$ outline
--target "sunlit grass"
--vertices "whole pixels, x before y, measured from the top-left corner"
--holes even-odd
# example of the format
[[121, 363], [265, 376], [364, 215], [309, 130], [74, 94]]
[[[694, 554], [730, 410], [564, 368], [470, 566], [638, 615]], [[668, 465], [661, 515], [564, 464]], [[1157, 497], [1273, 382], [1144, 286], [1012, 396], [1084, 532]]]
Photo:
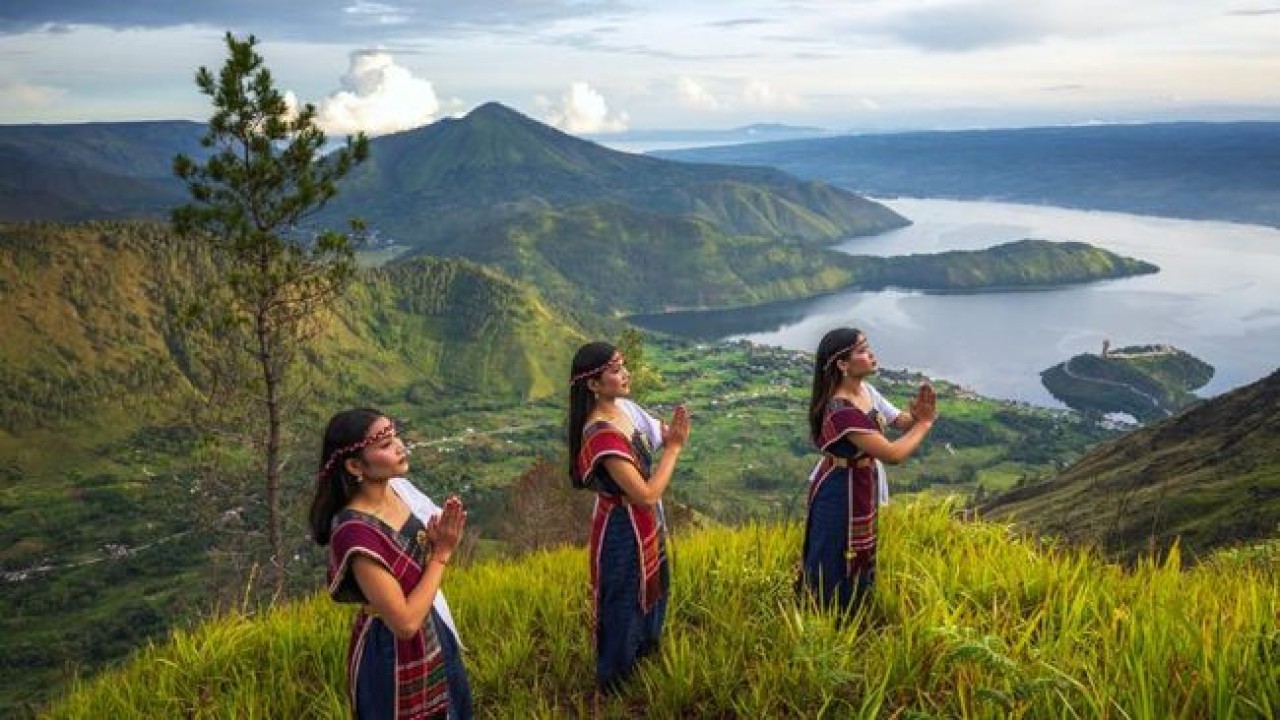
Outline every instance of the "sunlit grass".
[[[883, 518], [880, 576], [874, 604], [858, 622], [845, 624], [794, 600], [791, 585], [801, 529], [766, 525], [708, 529], [672, 538], [673, 592], [662, 654], [644, 664], [621, 696], [600, 702], [600, 717], [741, 717], [1134, 718], [1275, 718], [1280, 711], [1280, 545], [1272, 543], [1225, 553], [1190, 570], [1179, 570], [1177, 556], [1125, 570], [1087, 553], [1019, 540], [1006, 525], [957, 521], [947, 503], [905, 502], [888, 507]], [[144, 717], [345, 717], [343, 664], [350, 610], [320, 597], [274, 609], [261, 618], [223, 617], [142, 652], [125, 667], [79, 685], [48, 713], [53, 718]], [[567, 548], [455, 570], [446, 586], [468, 648], [467, 662], [480, 717], [560, 718], [591, 714], [594, 665], [588, 628], [585, 550]]]

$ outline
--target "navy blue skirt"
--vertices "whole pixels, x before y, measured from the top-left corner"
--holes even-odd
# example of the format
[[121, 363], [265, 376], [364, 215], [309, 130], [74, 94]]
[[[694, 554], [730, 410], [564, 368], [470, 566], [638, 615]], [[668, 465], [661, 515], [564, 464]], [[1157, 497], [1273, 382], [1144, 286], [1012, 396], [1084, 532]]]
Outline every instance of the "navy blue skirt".
[[641, 612], [639, 601], [639, 589], [641, 573], [635, 536], [624, 507], [620, 507], [611, 512], [605, 528], [600, 557], [599, 598], [596, 639], [597, 661], [597, 684], [602, 690], [616, 691], [631, 673], [639, 659], [658, 650], [666, 612], [669, 569], [665, 561], [660, 566], [663, 596], [648, 613]]
[[847, 574], [846, 552], [849, 523], [847, 471], [838, 468], [832, 470], [836, 475], [824, 480], [809, 507], [806, 529], [803, 574], [806, 588], [825, 606], [838, 608], [851, 614], [857, 611], [874, 587], [875, 573], [875, 556], [852, 577]]
[[[394, 682], [395, 636], [380, 619], [374, 619], [370, 625], [363, 650], [360, 673], [357, 679], [355, 716], [359, 720], [395, 720], [395, 689]], [[469, 720], [473, 719], [472, 696], [457, 640], [433, 607], [430, 618], [440, 643], [444, 660], [450, 699], [448, 720]]]

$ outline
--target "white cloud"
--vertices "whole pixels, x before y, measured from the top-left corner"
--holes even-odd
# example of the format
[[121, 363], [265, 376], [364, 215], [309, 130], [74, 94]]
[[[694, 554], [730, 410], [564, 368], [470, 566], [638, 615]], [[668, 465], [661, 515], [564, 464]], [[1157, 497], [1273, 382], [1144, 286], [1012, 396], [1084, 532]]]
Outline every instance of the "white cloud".
[[778, 90], [765, 81], [757, 79], [750, 79], [744, 85], [742, 91], [742, 99], [745, 105], [759, 109], [794, 109], [801, 105], [799, 98], [792, 94]]
[[66, 94], [65, 90], [51, 86], [37, 85], [24, 82], [0, 83], [0, 98], [4, 98], [4, 104], [15, 107], [32, 108], [44, 108], [53, 106], [57, 100]]
[[357, 24], [377, 26], [402, 25], [408, 23], [411, 15], [394, 6], [376, 2], [369, 2], [365, 0], [358, 0], [353, 4], [342, 8], [343, 14], [350, 20]]
[[350, 68], [341, 80], [342, 90], [331, 94], [320, 103], [316, 121], [329, 134], [349, 134], [360, 131], [374, 136], [402, 131], [427, 124], [433, 121], [441, 106], [431, 81], [413, 76], [411, 71], [397, 64], [390, 54], [382, 51], [359, 51], [351, 54]]
[[560, 99], [558, 104], [543, 96], [538, 96], [535, 101], [542, 112], [546, 122], [566, 132], [577, 133], [621, 132], [627, 129], [628, 117], [625, 112], [611, 114], [604, 96], [586, 83], [581, 81], [572, 83], [568, 91]]
[[683, 106], [697, 110], [707, 110], [711, 111], [718, 110], [721, 106], [721, 102], [711, 93], [695, 80], [686, 76], [682, 76], [677, 79], [677, 91], [680, 102]]

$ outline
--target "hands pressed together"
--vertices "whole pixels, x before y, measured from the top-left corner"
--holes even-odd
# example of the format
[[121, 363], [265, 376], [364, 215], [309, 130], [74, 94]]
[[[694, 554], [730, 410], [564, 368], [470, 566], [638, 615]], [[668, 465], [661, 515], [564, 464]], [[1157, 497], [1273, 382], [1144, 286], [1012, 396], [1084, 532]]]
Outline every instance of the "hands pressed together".
[[691, 425], [689, 411], [684, 405], [678, 405], [675, 409], [670, 423], [663, 426], [663, 441], [664, 447], [673, 448], [681, 447], [688, 441]]
[[448, 497], [445, 502], [441, 513], [430, 518], [425, 525], [425, 531], [431, 547], [430, 559], [447, 563], [452, 553], [457, 547], [463, 535], [467, 514], [460, 499], [456, 495]]
[[934, 422], [937, 418], [936, 395], [930, 383], [922, 383], [915, 397], [910, 404], [909, 409], [912, 417], [917, 421]]

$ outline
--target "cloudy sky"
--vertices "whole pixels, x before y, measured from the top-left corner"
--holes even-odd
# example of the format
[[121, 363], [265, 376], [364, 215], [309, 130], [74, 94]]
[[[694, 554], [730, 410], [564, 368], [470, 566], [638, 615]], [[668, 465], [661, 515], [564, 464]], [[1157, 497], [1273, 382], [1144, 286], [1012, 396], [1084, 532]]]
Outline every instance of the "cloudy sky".
[[195, 68], [222, 64], [222, 33], [255, 34], [280, 87], [317, 106], [326, 130], [339, 134], [359, 129], [378, 134], [415, 127], [495, 100], [573, 133], [726, 128], [761, 122], [811, 125], [839, 131], [1006, 126], [1184, 119], [1280, 119], [1280, 2], [1271, 0], [473, 0], [5, 0], [0, 3], [0, 123], [208, 118], [209, 106], [192, 81]]

